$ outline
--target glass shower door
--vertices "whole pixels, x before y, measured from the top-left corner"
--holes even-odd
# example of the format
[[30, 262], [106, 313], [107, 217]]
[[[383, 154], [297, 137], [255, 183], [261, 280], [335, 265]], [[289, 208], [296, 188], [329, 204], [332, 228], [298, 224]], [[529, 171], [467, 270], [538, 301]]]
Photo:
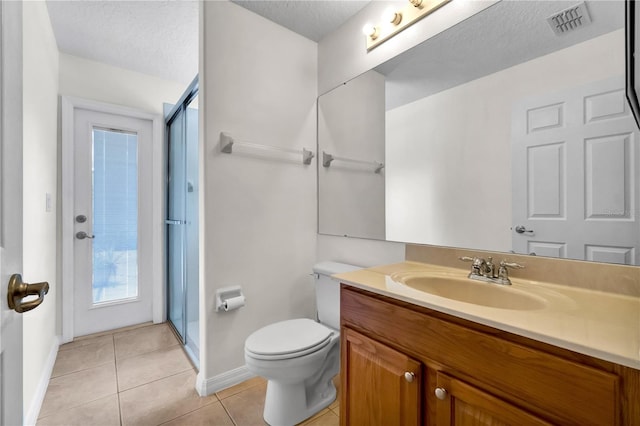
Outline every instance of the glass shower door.
[[198, 184], [198, 164], [199, 160], [198, 151], [198, 109], [191, 107], [197, 103], [197, 96], [189, 101], [185, 110], [186, 158], [186, 194], [185, 198], [186, 210], [185, 242], [184, 251], [185, 255], [186, 281], [186, 342], [187, 350], [197, 358], [200, 344], [199, 339], [200, 326], [199, 321], [199, 237]]
[[168, 315], [169, 319], [182, 339], [182, 343], [186, 345], [186, 320], [185, 313], [186, 290], [185, 286], [186, 282], [185, 248], [186, 238], [185, 232], [186, 218], [186, 193], [187, 189], [186, 174], [186, 139], [184, 121], [184, 111], [180, 111], [168, 125], [168, 172], [167, 217], [166, 221], [167, 229], [167, 256], [168, 268], [167, 272], [168, 286]]
[[168, 170], [167, 191], [167, 216], [166, 220], [167, 238], [167, 303], [169, 320], [185, 347], [196, 367], [199, 363], [199, 233], [198, 200], [198, 120], [197, 100], [198, 82], [197, 76], [176, 106], [165, 106], [172, 111], [167, 113]]

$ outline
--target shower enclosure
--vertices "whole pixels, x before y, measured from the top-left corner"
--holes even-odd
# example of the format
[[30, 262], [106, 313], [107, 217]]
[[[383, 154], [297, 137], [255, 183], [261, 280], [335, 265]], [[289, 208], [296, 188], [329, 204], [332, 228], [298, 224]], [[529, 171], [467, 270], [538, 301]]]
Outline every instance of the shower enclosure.
[[165, 105], [166, 132], [167, 138], [167, 200], [166, 230], [167, 242], [167, 310], [169, 322], [176, 333], [181, 339], [194, 363], [199, 366], [199, 320], [198, 213], [198, 114], [197, 106], [198, 77], [196, 77], [176, 105]]

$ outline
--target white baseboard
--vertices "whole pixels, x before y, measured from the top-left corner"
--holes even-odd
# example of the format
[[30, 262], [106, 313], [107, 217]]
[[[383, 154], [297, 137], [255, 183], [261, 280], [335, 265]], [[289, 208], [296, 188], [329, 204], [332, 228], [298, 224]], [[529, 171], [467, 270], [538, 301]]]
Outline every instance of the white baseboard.
[[249, 372], [246, 366], [241, 366], [241, 367], [231, 370], [207, 379], [203, 378], [200, 373], [197, 375], [196, 384], [196, 390], [200, 396], [207, 396], [242, 382], [251, 378], [255, 377], [255, 374]]
[[56, 336], [54, 340], [48, 356], [34, 396], [29, 407], [24, 416], [23, 423], [26, 426], [31, 426], [35, 425], [46, 393], [56, 359], [60, 343], [62, 339], [61, 336]]

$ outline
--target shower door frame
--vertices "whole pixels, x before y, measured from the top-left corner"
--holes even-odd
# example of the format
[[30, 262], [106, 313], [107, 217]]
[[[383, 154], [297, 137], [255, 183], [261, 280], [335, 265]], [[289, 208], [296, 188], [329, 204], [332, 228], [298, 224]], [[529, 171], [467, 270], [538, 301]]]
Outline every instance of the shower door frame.
[[187, 127], [186, 124], [187, 110], [190, 103], [198, 96], [199, 90], [199, 79], [197, 75], [187, 88], [182, 96], [165, 117], [165, 140], [166, 158], [165, 165], [166, 169], [165, 188], [165, 194], [166, 200], [164, 218], [166, 239], [165, 240], [165, 274], [166, 278], [165, 287], [167, 297], [165, 303], [167, 317], [167, 321], [172, 329], [183, 345], [187, 346], [187, 306], [188, 302], [187, 295], [187, 273], [185, 249], [186, 245], [186, 231], [181, 233], [182, 243], [182, 281], [181, 286], [182, 296], [182, 330], [178, 330], [178, 326], [171, 321], [170, 305], [171, 307], [170, 276], [170, 263], [169, 259], [170, 245], [168, 226], [176, 226], [169, 221], [169, 206], [170, 202], [169, 193], [169, 178], [170, 172], [169, 168], [170, 158], [170, 126], [180, 113], [184, 114], [185, 120], [183, 124], [183, 135], [186, 150]]

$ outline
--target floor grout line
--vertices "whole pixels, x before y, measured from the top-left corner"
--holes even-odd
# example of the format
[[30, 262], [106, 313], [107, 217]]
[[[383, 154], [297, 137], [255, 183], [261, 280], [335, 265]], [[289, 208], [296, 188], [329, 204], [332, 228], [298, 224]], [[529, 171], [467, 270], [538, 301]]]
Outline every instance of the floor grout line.
[[115, 354], [115, 349], [114, 351], [114, 355], [116, 359], [116, 361], [123, 361], [132, 358], [150, 354], [151, 353], [156, 352], [177, 346], [182, 346], [181, 344], [177, 343], [176, 344], [172, 344], [165, 346], [160, 347], [146, 352], [142, 352], [134, 355], [124, 356], [126, 357], [118, 358]]
[[78, 369], [80, 370], [71, 371], [66, 373], [51, 377], [50, 380], [53, 380], [68, 376], [72, 374], [74, 374], [82, 372], [89, 370], [107, 365], [111, 362], [113, 361], [110, 360], [99, 364], [93, 365], [89, 367]]
[[117, 397], [118, 402], [118, 406], [119, 422], [120, 426], [123, 426], [123, 420], [122, 407], [120, 399], [120, 392], [118, 392]]
[[[123, 327], [113, 330], [109, 330], [75, 337], [73, 341], [81, 341], [96, 338], [102, 337], [111, 336], [136, 330], [151, 326], [158, 325], [151, 322], [147, 322], [145, 323], [128, 326]], [[163, 322], [159, 324], [164, 324]]]
[[[174, 342], [176, 343], [171, 343], [167, 345], [158, 347], [154, 349], [143, 352], [137, 353], [132, 355], [128, 355], [123, 357], [119, 357], [115, 349], [115, 344], [114, 345], [114, 355], [117, 361], [121, 361], [132, 358], [156, 352], [177, 346], [184, 346], [178, 342]], [[187, 354], [185, 352], [185, 357], [189, 358]], [[115, 343], [115, 339], [114, 342]]]
[[123, 426], [123, 417], [122, 413], [120, 397], [118, 368], [116, 356], [115, 339], [114, 334], [111, 334], [111, 338], [113, 346], [114, 364], [115, 371], [116, 377], [116, 386], [117, 396], [118, 412], [119, 422], [120, 426]]
[[190, 366], [189, 368], [178, 372], [173, 373], [164, 377], [155, 379], [135, 386], [133, 387], [122, 390], [118, 390], [118, 394], [128, 392], [134, 389], [153, 383], [172, 377], [182, 374], [192, 369]]
[[[237, 422], [235, 420], [231, 414], [228, 409], [225, 405], [221, 399], [220, 402], [220, 403], [227, 415], [232, 422], [234, 426], [238, 426]], [[216, 396], [217, 398], [217, 395]]]
[[[92, 346], [101, 344], [103, 342], [97, 341], [96, 342], [92, 342], [87, 344], [82, 345], [78, 345], [71, 347], [67, 347], [63, 348], [62, 346], [59, 347], [58, 352], [59, 353], [63, 353], [80, 349], [85, 349]], [[99, 338], [95, 338], [98, 339], [102, 339], [106, 337], [112, 337], [110, 336], [102, 336]], [[74, 342], [69, 342], [72, 343]]]
[[[39, 413], [37, 421], [46, 417], [49, 417], [55, 414], [71, 410], [97, 401], [104, 398], [115, 395], [118, 395], [117, 382], [116, 383], [116, 392], [94, 398], [76, 405], [72, 405], [63, 409], [54, 411], [44, 416]], [[108, 364], [102, 364], [103, 366]], [[86, 371], [85, 369], [80, 371]], [[117, 374], [116, 376], [116, 382], [117, 380]], [[48, 386], [51, 384], [50, 382]], [[46, 392], [45, 397], [46, 399]]]
[[73, 410], [78, 408], [95, 402], [105, 398], [118, 395], [117, 391], [116, 393], [101, 396], [95, 399], [81, 403], [82, 404], [72, 406], [59, 410], [50, 413], [44, 416], [39, 415], [36, 421], [36, 425], [40, 421], [47, 418], [55, 415]]
[[[88, 370], [109, 364], [111, 360], [88, 367], [79, 369], [55, 376], [50, 376], [50, 380], [56, 379], [62, 377], [68, 376], [68, 375]], [[67, 349], [61, 352], [68, 352], [82, 348], [82, 349], [86, 349], [86, 348], [91, 346], [100, 344], [101, 343], [92, 343], [92, 344], [80, 346], [73, 348]], [[115, 361], [115, 348], [113, 342], [113, 337], [112, 341], [113, 357]], [[60, 352], [59, 350], [56, 356], [56, 363], [58, 360], [58, 356]], [[55, 362], [54, 364], [54, 370], [55, 368]]]
[[210, 402], [205, 404], [187, 412], [181, 414], [176, 417], [169, 419], [168, 419], [157, 425], [158, 426], [171, 422], [182, 417], [184, 417], [197, 411], [205, 408], [213, 404], [218, 403], [220, 402], [218, 401], [212, 401]]
[[[225, 399], [227, 399], [233, 396], [235, 396], [243, 392], [258, 386], [265, 384], [261, 382], [262, 383], [257, 383], [249, 386], [239, 391], [226, 396], [224, 398], [220, 398], [219, 394], [218, 396], [219, 391], [214, 393], [217, 398], [221, 402]], [[245, 382], [240, 382], [243, 383]]]

